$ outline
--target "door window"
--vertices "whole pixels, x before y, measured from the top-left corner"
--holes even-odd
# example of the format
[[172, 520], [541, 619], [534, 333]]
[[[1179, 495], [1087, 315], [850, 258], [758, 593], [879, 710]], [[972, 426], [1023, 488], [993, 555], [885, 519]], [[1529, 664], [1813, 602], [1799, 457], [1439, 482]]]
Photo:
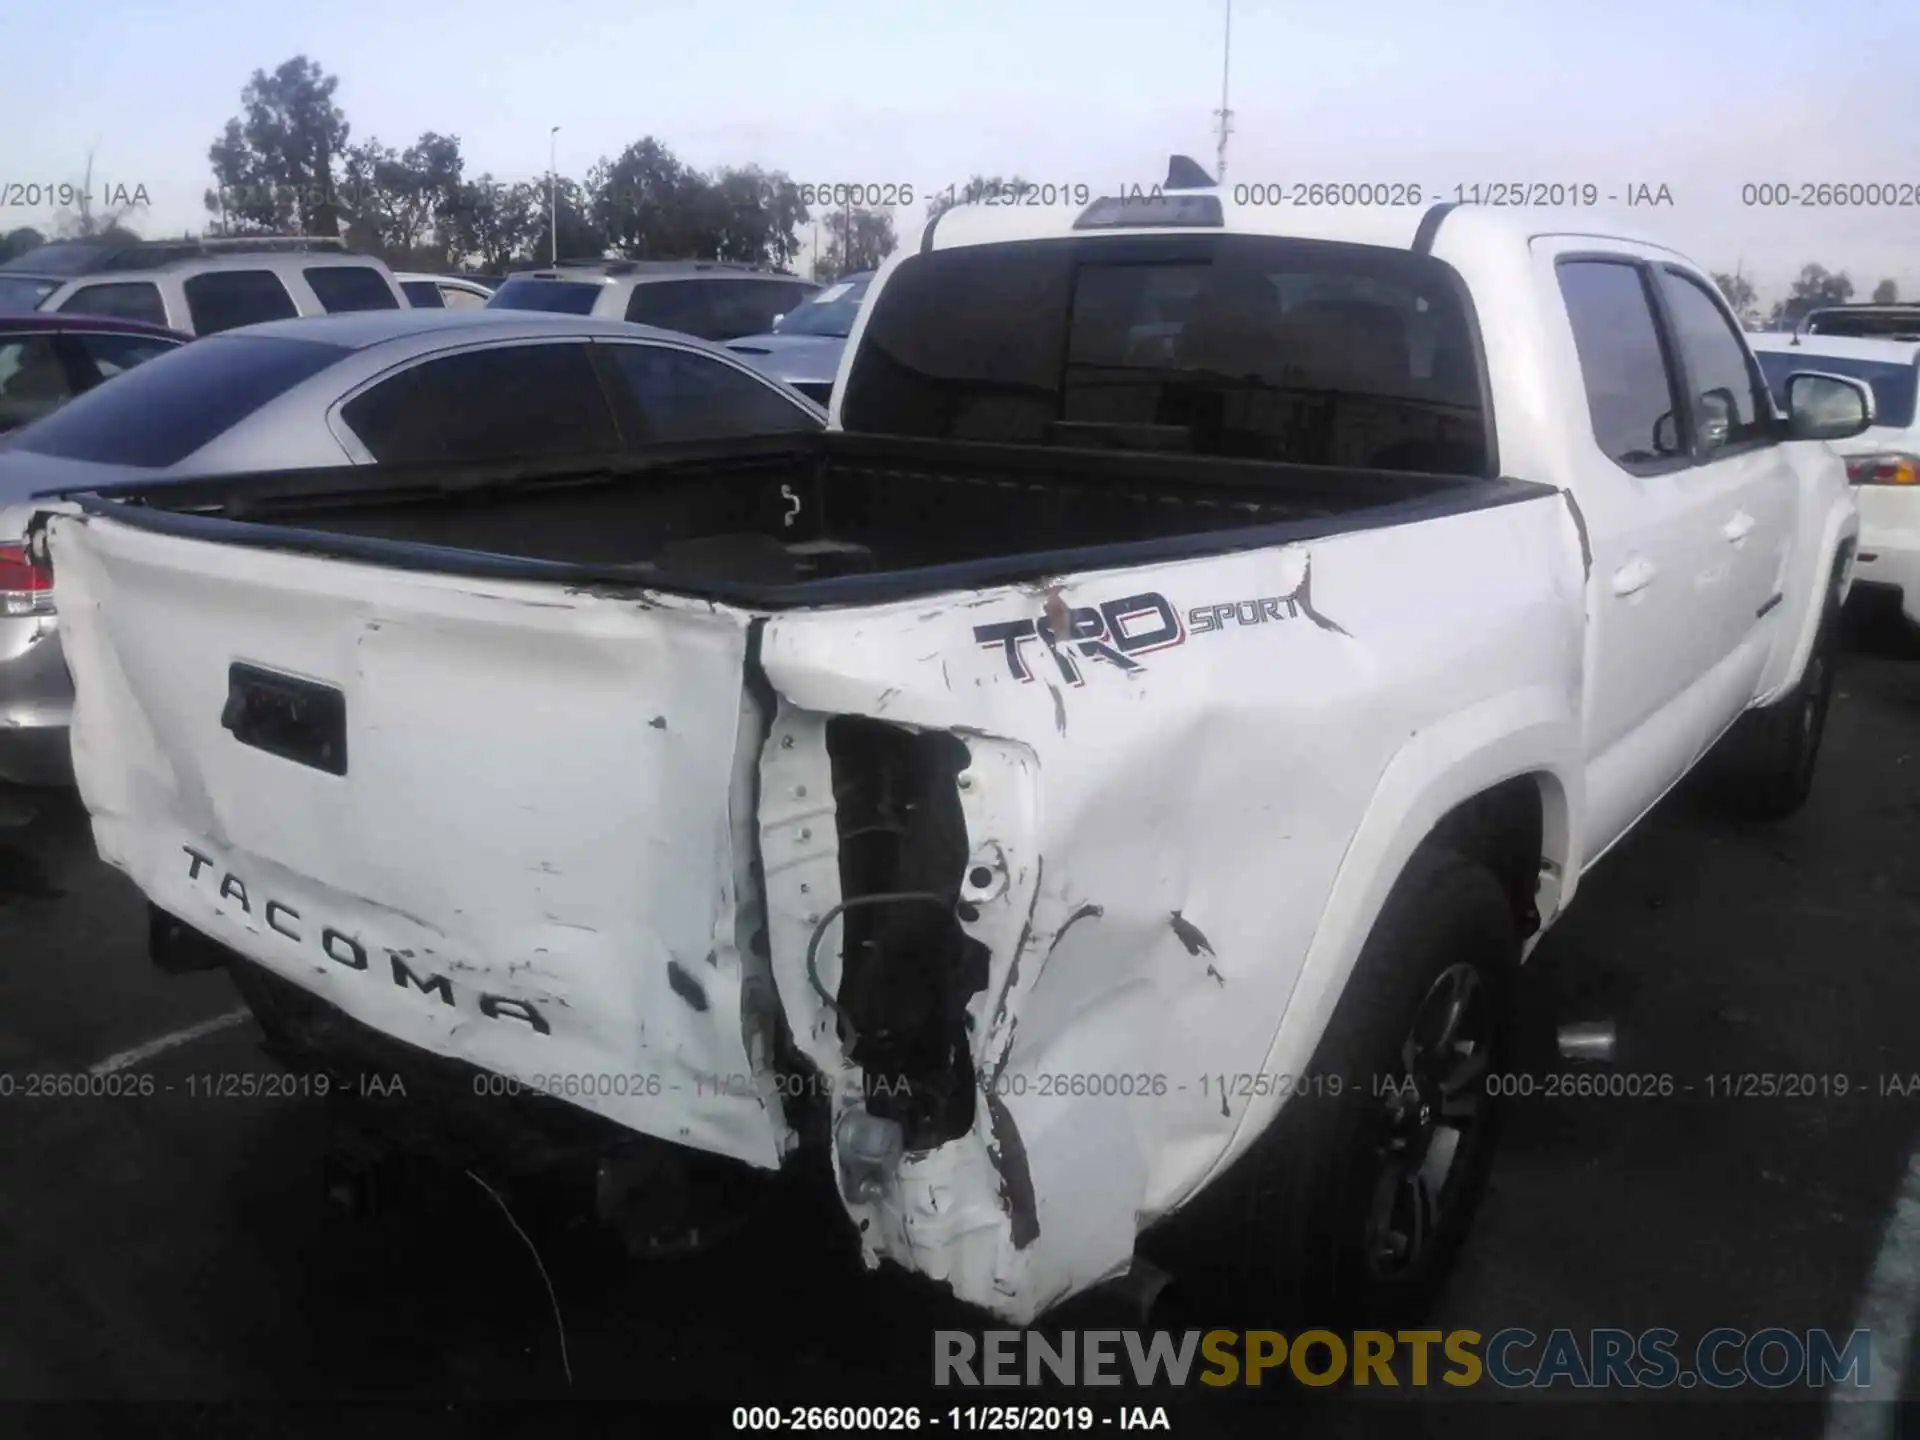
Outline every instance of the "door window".
[[1666, 267], [1661, 274], [1661, 283], [1691, 395], [1698, 450], [1704, 456], [1765, 440], [1771, 428], [1771, 416], [1763, 379], [1751, 362], [1737, 328], [1704, 286], [1686, 274]]
[[164, 304], [157, 287], [147, 282], [93, 284], [79, 287], [59, 308], [62, 313], [78, 313], [134, 320], [164, 326], [167, 322]]
[[616, 366], [641, 413], [647, 440], [668, 442], [750, 436], [819, 429], [821, 421], [767, 383], [714, 359], [663, 346], [621, 343], [612, 347]]
[[285, 286], [273, 272], [262, 270], [224, 270], [206, 272], [186, 279], [183, 286], [196, 335], [208, 335], [243, 326], [298, 316], [297, 307]]
[[1686, 452], [1678, 436], [1676, 395], [1641, 270], [1630, 262], [1574, 260], [1558, 265], [1558, 280], [1574, 334], [1594, 437], [1602, 452], [1625, 469], [1638, 472], [1670, 467], [1685, 460]]
[[381, 273], [369, 266], [336, 265], [311, 267], [304, 270], [304, 277], [327, 313], [338, 313], [399, 308], [399, 303]]
[[419, 464], [608, 454], [621, 448], [614, 421], [584, 343], [534, 343], [471, 351], [427, 361], [382, 381], [344, 405], [340, 416], [379, 464]]

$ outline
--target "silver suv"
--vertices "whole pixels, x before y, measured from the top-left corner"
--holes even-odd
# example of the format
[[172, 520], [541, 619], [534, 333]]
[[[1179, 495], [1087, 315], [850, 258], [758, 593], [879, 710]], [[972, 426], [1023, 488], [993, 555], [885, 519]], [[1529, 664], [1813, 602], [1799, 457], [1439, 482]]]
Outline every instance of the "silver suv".
[[407, 303], [388, 268], [375, 257], [350, 252], [339, 239], [308, 237], [251, 237], [226, 240], [143, 241], [137, 242], [59, 241], [40, 246], [0, 265], [0, 313], [34, 311], [89, 314], [136, 320], [199, 336], [266, 321], [349, 311], [405, 308]]
[[820, 287], [791, 275], [720, 261], [643, 261], [593, 259], [560, 261], [556, 266], [512, 274], [487, 302], [488, 308], [538, 310], [640, 323], [717, 342], [763, 333]]

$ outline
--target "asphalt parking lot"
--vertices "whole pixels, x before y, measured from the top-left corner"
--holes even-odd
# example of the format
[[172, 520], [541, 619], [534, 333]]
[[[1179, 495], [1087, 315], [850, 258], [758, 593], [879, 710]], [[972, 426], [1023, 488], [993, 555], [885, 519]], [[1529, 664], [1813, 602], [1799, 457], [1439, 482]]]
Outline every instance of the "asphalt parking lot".
[[[78, 1072], [157, 1037], [217, 1019], [205, 1033], [127, 1068], [156, 1078], [151, 1097], [0, 1099], [0, 1401], [372, 1401], [460, 1407], [500, 1399], [697, 1397], [714, 1407], [796, 1393], [853, 1404], [930, 1370], [930, 1329], [981, 1325], [901, 1276], [862, 1273], [849, 1243], [806, 1193], [716, 1253], [684, 1260], [618, 1265], [582, 1239], [535, 1233], [564, 1323], [564, 1357], [547, 1291], [523, 1244], [486, 1193], [453, 1177], [369, 1220], [336, 1213], [319, 1178], [326, 1137], [320, 1103], [302, 1098], [204, 1098], [189, 1076], [271, 1069], [224, 976], [164, 977], [147, 964], [145, 910], [132, 885], [97, 862], [78, 804], [40, 796], [37, 817], [0, 832], [0, 1073]], [[1498, 1328], [1847, 1329], [1891, 1292], [1872, 1276], [1920, 1127], [1920, 1094], [1882, 1093], [1920, 1073], [1920, 662], [1877, 637], [1856, 642], [1844, 665], [1812, 804], [1781, 827], [1742, 827], [1687, 792], [1674, 796], [1585, 883], [1576, 909], [1535, 955], [1530, 1003], [1564, 1018], [1614, 1018], [1622, 1035], [1618, 1070], [1675, 1077], [1672, 1098], [1519, 1099], [1475, 1237], [1435, 1325]], [[1561, 1391], [1532, 1397], [1531, 1433], [1832, 1434], [1829, 1407], [1801, 1394], [1752, 1409], [1753, 1395], [1628, 1400], [1599, 1413]], [[1412, 1402], [1343, 1395], [1209, 1402], [1168, 1396], [1178, 1434], [1266, 1426], [1265, 1434], [1375, 1433], [1385, 1404], [1413, 1420]], [[1847, 1097], [1721, 1099], [1707, 1077], [1764, 1072], [1847, 1078]], [[1438, 1407], [1476, 1431], [1488, 1407], [1466, 1401]]]

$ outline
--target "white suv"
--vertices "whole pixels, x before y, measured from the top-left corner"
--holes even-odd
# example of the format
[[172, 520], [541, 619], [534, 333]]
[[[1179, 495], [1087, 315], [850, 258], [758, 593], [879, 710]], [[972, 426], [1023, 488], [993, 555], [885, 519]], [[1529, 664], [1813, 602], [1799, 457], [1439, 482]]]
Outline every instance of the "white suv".
[[561, 261], [555, 266], [512, 274], [487, 301], [488, 308], [541, 310], [633, 322], [720, 342], [763, 333], [821, 287], [795, 276], [721, 261], [647, 261], [594, 259]]
[[1854, 439], [1828, 443], [1845, 458], [1861, 515], [1856, 590], [1870, 602], [1877, 592], [1899, 608], [1907, 621], [1920, 626], [1920, 395], [1920, 341], [1809, 334], [1762, 333], [1749, 337], [1778, 403], [1784, 405], [1785, 378], [1794, 371], [1822, 371], [1869, 382], [1876, 410], [1872, 426]]
[[227, 240], [142, 241], [138, 242], [58, 241], [34, 248], [0, 266], [0, 310], [94, 314], [141, 321], [198, 336], [267, 321], [349, 311], [404, 308], [407, 304], [389, 269], [377, 257], [351, 253], [339, 239], [312, 237], [252, 237]]

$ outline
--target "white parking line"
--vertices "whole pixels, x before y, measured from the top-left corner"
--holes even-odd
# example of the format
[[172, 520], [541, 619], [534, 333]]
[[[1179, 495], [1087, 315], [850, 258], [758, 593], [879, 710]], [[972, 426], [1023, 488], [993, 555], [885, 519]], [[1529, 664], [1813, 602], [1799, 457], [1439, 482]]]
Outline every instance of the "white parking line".
[[1837, 1387], [1832, 1392], [1823, 1440], [1891, 1440], [1898, 1433], [1900, 1400], [1920, 1301], [1920, 1150], [1910, 1157], [1903, 1181], [1886, 1227], [1853, 1328], [1869, 1331], [1872, 1345], [1871, 1384], [1865, 1388]]
[[129, 1068], [166, 1051], [240, 1024], [251, 1018], [251, 1010], [240, 1008], [156, 1038], [110, 1056], [88, 1068], [90, 1075], [101, 1076]]

